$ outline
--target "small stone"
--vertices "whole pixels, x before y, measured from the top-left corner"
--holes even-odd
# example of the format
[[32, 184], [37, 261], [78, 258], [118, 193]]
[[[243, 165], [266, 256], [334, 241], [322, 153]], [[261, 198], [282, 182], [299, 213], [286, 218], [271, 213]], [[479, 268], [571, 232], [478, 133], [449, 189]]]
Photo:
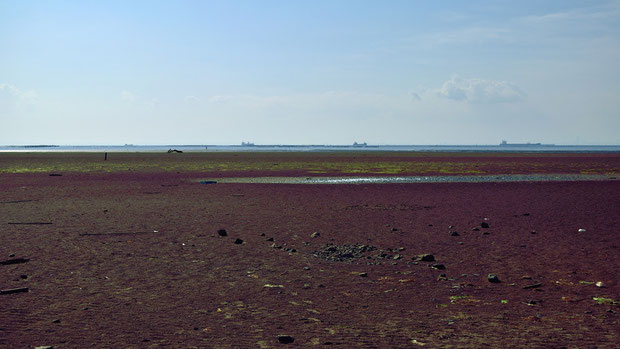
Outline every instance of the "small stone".
[[219, 229], [217, 232], [219, 236], [224, 237], [228, 235], [226, 230], [224, 229]]
[[62, 321], [60, 319], [56, 319], [51, 322], [53, 323], [59, 323]]
[[537, 283], [535, 284], [527, 285], [521, 288], [526, 289], [533, 289], [538, 288], [542, 286], [542, 283]]
[[310, 270], [311, 268], [308, 266], [306, 266], [302, 269], [306, 270]]
[[489, 224], [486, 222], [482, 222], [481, 225], [482, 228], [489, 228]]
[[396, 228], [391, 228], [391, 232], [396, 232], [399, 230]]
[[398, 260], [402, 258], [403, 257], [399, 254], [395, 254], [393, 257], [394, 260]]
[[537, 232], [536, 231], [532, 231], [529, 233], [533, 234], [537, 234]]
[[41, 346], [36, 346], [35, 349], [51, 349], [55, 348], [52, 346], [45, 345]]
[[311, 288], [311, 284], [307, 283], [305, 283], [302, 287], [302, 289], [309, 289]]
[[236, 244], [243, 244], [244, 241], [241, 239], [237, 238], [234, 242]]
[[273, 242], [274, 240], [274, 238], [272, 237], [268, 237], [270, 238], [266, 239], [266, 241]]
[[413, 257], [412, 260], [417, 260], [427, 262], [431, 262], [435, 261], [435, 259], [434, 255], [430, 254], [422, 254]]
[[457, 231], [453, 231], [449, 233], [451, 234], [449, 235], [454, 236], [460, 236], [460, 235]]
[[434, 269], [441, 270], [445, 270], [446, 268], [444, 264], [432, 264], [430, 267]]
[[263, 237], [267, 235], [265, 233], [261, 233], [260, 236]]
[[28, 279], [28, 275], [24, 274], [22, 274], [21, 273], [20, 278], [24, 280], [27, 279]]
[[310, 237], [312, 238], [316, 238], [320, 237], [320, 233], [319, 232], [315, 232], [311, 234]]
[[16, 257], [15, 256], [15, 254], [13, 253], [11, 253], [7, 256], [10, 258]]
[[464, 245], [464, 242], [457, 242], [458, 245]]
[[586, 229], [581, 228], [577, 230], [579, 231], [577, 232], [586, 232]]
[[447, 228], [450, 229], [455, 228], [453, 227], [455, 226], [451, 225]]
[[486, 231], [481, 234], [483, 235], [490, 235], [490, 232]]
[[294, 342], [294, 337], [293, 337], [289, 335], [278, 335], [277, 338], [278, 342], [284, 344], [289, 344]]
[[600, 288], [602, 288], [606, 287], [604, 283], [600, 281], [599, 281], [595, 283], [595, 287], [596, 286]]
[[441, 273], [437, 278], [438, 281], [445, 280], [447, 280], [447, 277], [445, 273]]
[[480, 229], [476, 227], [475, 227], [471, 230], [474, 231], [480, 231]]
[[488, 274], [488, 278], [487, 276], [489, 282], [494, 283], [500, 283], [500, 281], [499, 277], [493, 274]]
[[362, 272], [358, 274], [360, 277], [368, 277], [368, 274], [366, 272]]

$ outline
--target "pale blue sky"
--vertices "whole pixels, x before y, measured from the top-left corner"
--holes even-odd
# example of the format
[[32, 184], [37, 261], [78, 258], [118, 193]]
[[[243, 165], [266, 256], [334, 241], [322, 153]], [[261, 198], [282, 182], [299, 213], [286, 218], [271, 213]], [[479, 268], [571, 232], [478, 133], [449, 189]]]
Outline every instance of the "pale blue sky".
[[620, 1], [172, 1], [0, 1], [0, 144], [237, 144], [243, 140], [263, 144], [349, 144], [355, 141], [376, 144], [496, 144], [502, 140], [564, 144], [620, 144]]

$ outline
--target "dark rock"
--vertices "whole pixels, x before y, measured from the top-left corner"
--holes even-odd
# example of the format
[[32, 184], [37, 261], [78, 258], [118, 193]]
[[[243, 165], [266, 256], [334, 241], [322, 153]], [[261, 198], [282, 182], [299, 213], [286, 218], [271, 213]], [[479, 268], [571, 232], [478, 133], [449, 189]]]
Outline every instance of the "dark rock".
[[294, 342], [294, 337], [293, 337], [289, 335], [278, 335], [277, 338], [278, 342], [284, 344], [289, 344]]
[[28, 275], [24, 274], [22, 274], [21, 273], [20, 278], [26, 280], [24, 279], [28, 279]]
[[15, 257], [15, 254], [14, 253], [10, 253], [9, 256], [9, 258], [11, 258]]
[[530, 216], [530, 214], [528, 213], [524, 213], [521, 215], [526, 216]]
[[317, 238], [320, 237], [320, 233], [319, 232], [315, 232], [310, 235], [312, 239], [313, 238]]
[[480, 224], [482, 228], [489, 228], [489, 224], [487, 222], [483, 222]]
[[412, 257], [412, 260], [417, 260], [427, 262], [431, 262], [435, 261], [435, 259], [434, 255], [430, 254], [422, 254], [420, 255], [419, 255]]
[[50, 173], [49, 176], [62, 176], [62, 174], [54, 173]]
[[445, 270], [446, 268], [444, 264], [432, 264], [430, 267], [434, 269], [441, 270]]
[[438, 281], [443, 280], [447, 280], [447, 277], [445, 273], [441, 273], [437, 278]]
[[234, 242], [236, 244], [243, 244], [244, 241], [241, 239], [237, 238]]
[[451, 234], [449, 235], [453, 236], [457, 236], [461, 235], [456, 231], [453, 231], [449, 233]]
[[538, 232], [534, 231], [531, 231], [531, 234], [535, 234]]
[[399, 230], [396, 228], [391, 228], [391, 232], [395, 232]]
[[259, 235], [263, 237], [267, 235], [265, 233], [261, 233], [261, 234]]
[[275, 240], [273, 239], [275, 238], [271, 237], [267, 239], [265, 240], [267, 241], [272, 242]]
[[398, 260], [402, 258], [403, 257], [399, 254], [395, 254], [393, 257], [394, 260]]
[[358, 276], [363, 277], [368, 277], [368, 274], [365, 272], [363, 272], [358, 274], [360, 275]]
[[60, 319], [56, 319], [51, 322], [53, 323], [59, 323], [62, 321]]
[[471, 230], [473, 231], [480, 231], [480, 229], [476, 227]]
[[483, 235], [490, 235], [490, 232], [486, 231], [481, 234]]
[[489, 282], [494, 283], [499, 283], [501, 282], [497, 275], [492, 274], [488, 274], [488, 276], [487, 278]]
[[217, 232], [219, 236], [220, 236], [224, 237], [228, 235], [226, 230], [224, 229], [219, 229]]
[[310, 270], [311, 268], [308, 266], [306, 266], [302, 269], [306, 270]]

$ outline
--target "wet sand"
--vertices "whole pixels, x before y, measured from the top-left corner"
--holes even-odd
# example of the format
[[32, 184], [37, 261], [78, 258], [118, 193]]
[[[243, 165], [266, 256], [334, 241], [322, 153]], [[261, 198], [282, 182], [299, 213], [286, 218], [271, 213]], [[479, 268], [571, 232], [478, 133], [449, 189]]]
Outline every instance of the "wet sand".
[[[22, 262], [0, 265], [0, 290], [28, 288], [28, 292], [0, 294], [0, 346], [15, 348], [51, 345], [58, 347], [294, 347], [338, 345], [342, 347], [616, 347], [620, 325], [619, 318], [620, 222], [620, 184], [617, 180], [520, 182], [347, 184], [329, 185], [245, 183], [200, 184], [199, 178], [288, 175], [291, 171], [231, 171], [220, 177], [205, 172], [177, 173], [173, 171], [92, 173], [5, 173], [0, 175], [0, 262], [23, 258]], [[600, 158], [587, 166], [614, 169], [608, 158]], [[293, 335], [294, 344], [280, 344], [277, 335]], [[433, 253], [435, 261], [426, 263], [415, 256]], [[497, 275], [499, 283], [488, 282], [488, 274]], [[612, 176], [607, 169], [599, 175]], [[217, 233], [225, 228], [226, 237]]]

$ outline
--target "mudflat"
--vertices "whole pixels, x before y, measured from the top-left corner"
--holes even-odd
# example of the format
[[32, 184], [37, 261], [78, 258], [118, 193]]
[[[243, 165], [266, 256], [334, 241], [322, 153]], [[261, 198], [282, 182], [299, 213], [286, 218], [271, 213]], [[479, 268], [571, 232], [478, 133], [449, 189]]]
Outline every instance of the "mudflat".
[[[106, 162], [102, 154], [32, 153], [0, 155], [0, 346], [15, 348], [49, 345], [56, 347], [271, 347], [290, 346], [391, 347], [586, 347], [615, 348], [620, 340], [620, 209], [620, 154], [251, 153], [109, 154]], [[602, 180], [500, 182], [315, 184], [221, 183], [219, 177], [319, 176], [491, 175], [495, 174], [591, 174], [608, 176]], [[201, 184], [200, 178], [216, 178]]]

